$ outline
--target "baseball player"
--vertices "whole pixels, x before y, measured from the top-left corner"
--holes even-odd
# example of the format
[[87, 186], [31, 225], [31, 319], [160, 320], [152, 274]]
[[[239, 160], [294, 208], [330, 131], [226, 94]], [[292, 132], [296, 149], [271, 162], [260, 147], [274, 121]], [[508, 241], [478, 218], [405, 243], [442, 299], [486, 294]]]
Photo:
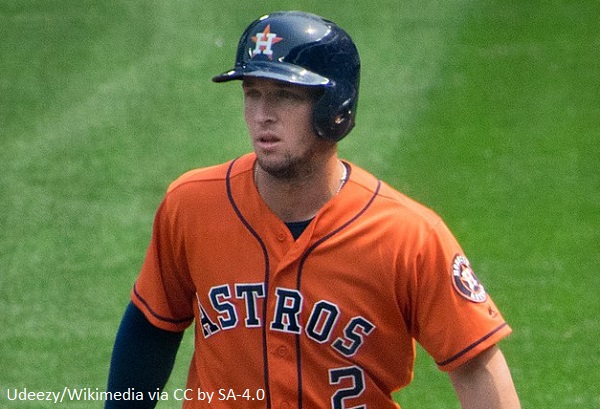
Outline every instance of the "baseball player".
[[[399, 408], [390, 395], [411, 382], [417, 341], [449, 377], [463, 408], [520, 408], [507, 364], [497, 344], [512, 331], [477, 278], [465, 254], [440, 217], [352, 163], [338, 158], [336, 146], [354, 127], [358, 97], [360, 64], [357, 49], [348, 34], [331, 21], [302, 12], [277, 12], [253, 21], [241, 36], [233, 69], [213, 78], [214, 82], [242, 81], [245, 119], [254, 151], [224, 164], [190, 171], [171, 184], [157, 212], [149, 248], [116, 338], [109, 377], [107, 407], [154, 407], [169, 376], [184, 330], [194, 325], [195, 346], [186, 387], [169, 396], [181, 400], [184, 408]], [[124, 401], [118, 393], [133, 388], [140, 399]]]

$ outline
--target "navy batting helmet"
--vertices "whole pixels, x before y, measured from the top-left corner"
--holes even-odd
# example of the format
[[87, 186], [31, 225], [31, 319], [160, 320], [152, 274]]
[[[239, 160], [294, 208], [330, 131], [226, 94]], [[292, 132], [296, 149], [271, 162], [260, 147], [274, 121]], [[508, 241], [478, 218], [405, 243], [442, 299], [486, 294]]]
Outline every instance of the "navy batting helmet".
[[234, 68], [213, 78], [214, 82], [222, 82], [250, 77], [267, 78], [300, 85], [319, 87], [325, 91], [315, 104], [313, 115], [313, 127], [320, 137], [333, 141], [338, 141], [348, 134], [354, 126], [359, 89], [360, 63], [357, 48], [348, 34], [334, 23], [316, 15], [297, 11], [273, 13], [262, 17], [251, 23], [240, 38], [237, 51]]

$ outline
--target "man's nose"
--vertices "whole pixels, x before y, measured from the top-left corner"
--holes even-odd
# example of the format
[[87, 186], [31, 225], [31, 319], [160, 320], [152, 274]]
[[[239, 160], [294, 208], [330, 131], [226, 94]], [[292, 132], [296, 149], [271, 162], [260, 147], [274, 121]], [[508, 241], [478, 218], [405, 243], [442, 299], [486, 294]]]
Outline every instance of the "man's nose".
[[269, 98], [265, 97], [260, 99], [257, 103], [255, 114], [255, 119], [259, 122], [272, 122], [276, 120], [276, 115], [275, 108], [273, 102]]

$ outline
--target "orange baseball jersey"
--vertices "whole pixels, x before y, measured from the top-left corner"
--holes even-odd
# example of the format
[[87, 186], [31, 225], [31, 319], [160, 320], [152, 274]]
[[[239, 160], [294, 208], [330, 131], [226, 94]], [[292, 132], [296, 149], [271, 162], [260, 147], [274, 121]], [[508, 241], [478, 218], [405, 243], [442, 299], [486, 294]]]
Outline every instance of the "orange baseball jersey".
[[284, 223], [271, 212], [259, 195], [253, 177], [255, 154], [248, 154], [226, 164], [188, 172], [171, 185], [156, 215], [151, 242], [143, 267], [132, 291], [132, 300], [154, 326], [171, 331], [181, 331], [195, 323], [195, 348], [189, 372], [184, 408], [285, 408], [398, 408], [389, 395], [412, 380], [416, 341], [424, 347], [443, 371], [452, 370], [512, 332], [474, 274], [462, 249], [438, 215], [383, 183], [355, 165], [345, 162], [351, 174], [342, 191], [324, 206], [296, 241]]

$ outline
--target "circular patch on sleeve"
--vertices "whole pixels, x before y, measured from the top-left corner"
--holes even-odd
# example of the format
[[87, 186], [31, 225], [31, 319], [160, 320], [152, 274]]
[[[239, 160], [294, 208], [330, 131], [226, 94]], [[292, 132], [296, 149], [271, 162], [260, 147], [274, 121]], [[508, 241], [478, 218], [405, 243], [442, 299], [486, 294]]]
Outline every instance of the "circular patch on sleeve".
[[472, 269], [469, 261], [464, 255], [456, 255], [453, 262], [452, 268], [453, 276], [452, 275], [454, 289], [463, 297], [473, 302], [480, 303], [487, 301], [487, 294], [482, 284], [480, 283]]

